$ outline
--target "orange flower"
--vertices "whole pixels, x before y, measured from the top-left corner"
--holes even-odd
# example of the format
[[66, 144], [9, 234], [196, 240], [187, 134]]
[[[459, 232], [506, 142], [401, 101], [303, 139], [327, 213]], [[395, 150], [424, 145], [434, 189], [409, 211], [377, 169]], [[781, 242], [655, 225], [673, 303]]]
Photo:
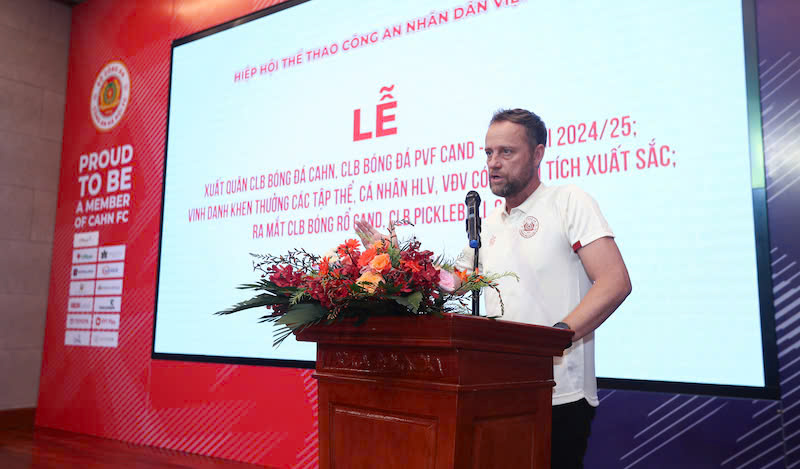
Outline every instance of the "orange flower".
[[375, 256], [369, 264], [371, 268], [378, 272], [383, 272], [388, 271], [391, 266], [391, 260], [389, 254], [381, 254]]
[[370, 248], [363, 252], [358, 260], [358, 266], [363, 267], [368, 264], [373, 260], [377, 253], [376, 249], [374, 247], [370, 247]]
[[352, 252], [357, 249], [358, 249], [360, 245], [358, 240], [354, 239], [347, 239], [344, 243], [339, 246], [337, 251], [342, 258], [347, 252]]
[[374, 293], [379, 283], [384, 280], [380, 273], [371, 271], [367, 271], [362, 274], [356, 282], [358, 284], [365, 288], [369, 293]]
[[319, 274], [321, 277], [327, 275], [329, 271], [329, 258], [325, 256], [319, 264]]
[[419, 272], [421, 269], [421, 267], [417, 261], [403, 261], [403, 266], [407, 269], [412, 272]]
[[386, 244], [384, 240], [378, 240], [373, 243], [370, 247], [370, 249], [380, 250], [384, 250], [384, 252], [386, 247], [385, 243]]
[[454, 272], [458, 277], [462, 283], [468, 282], [467, 281], [468, 275], [466, 271], [462, 271], [458, 269], [454, 269]]

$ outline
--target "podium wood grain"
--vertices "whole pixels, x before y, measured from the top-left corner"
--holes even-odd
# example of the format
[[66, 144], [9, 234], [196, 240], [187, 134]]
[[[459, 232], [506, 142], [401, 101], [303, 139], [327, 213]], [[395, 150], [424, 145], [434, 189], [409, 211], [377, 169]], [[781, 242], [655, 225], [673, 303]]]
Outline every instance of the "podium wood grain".
[[373, 468], [549, 468], [552, 378], [552, 357], [561, 354], [573, 332], [462, 315], [446, 315], [442, 318], [424, 317], [374, 317], [361, 327], [350, 323], [311, 327], [298, 334], [298, 340], [318, 342], [316, 378], [319, 384], [319, 407], [320, 467], [344, 469]]

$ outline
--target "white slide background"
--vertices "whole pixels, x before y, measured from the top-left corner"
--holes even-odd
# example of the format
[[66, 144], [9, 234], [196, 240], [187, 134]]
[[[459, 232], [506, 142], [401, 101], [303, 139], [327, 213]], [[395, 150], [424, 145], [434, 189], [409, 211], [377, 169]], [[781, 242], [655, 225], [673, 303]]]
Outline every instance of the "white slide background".
[[[541, 176], [546, 184], [576, 183], [597, 199], [616, 235], [634, 284], [634, 293], [596, 334], [598, 377], [764, 386], [748, 131], [741, 2], [719, 0], [699, 2], [583, 1], [455, 2], [407, 1], [339, 2], [315, 0], [174, 48], [173, 58], [164, 214], [155, 346], [156, 353], [314, 360], [314, 345], [289, 340], [274, 350], [271, 326], [255, 324], [263, 309], [220, 318], [211, 314], [250, 295], [234, 288], [255, 278], [248, 252], [280, 254], [295, 246], [322, 254], [351, 236], [353, 217], [369, 214], [383, 226], [407, 209], [414, 226], [401, 228], [400, 237], [418, 236], [425, 248], [454, 257], [467, 242], [458, 211], [468, 190], [478, 190], [490, 211], [497, 201], [480, 175], [484, 169], [483, 140], [489, 118], [498, 108], [525, 107], [541, 115], [551, 132]], [[246, 201], [253, 203], [252, 214], [208, 220], [209, 209]], [[394, 135], [375, 137], [376, 104], [396, 102], [384, 127], [398, 129]], [[289, 209], [257, 213], [257, 200], [288, 199]], [[308, 220], [332, 218], [333, 231], [308, 234]], [[261, 178], [289, 172], [291, 184], [261, 187]], [[378, 187], [407, 185], [403, 196], [378, 198]], [[391, 160], [391, 169], [365, 172], [364, 159]], [[374, 137], [354, 142], [354, 110], [361, 110], [360, 130]], [[376, 40], [353, 48], [351, 39], [372, 34]], [[247, 181], [248, 190], [228, 193], [240, 177]], [[189, 219], [195, 209], [206, 209], [206, 220]], [[316, 168], [330, 164], [335, 168], [323, 179]], [[273, 60], [279, 65], [273, 73], [258, 73]], [[314, 202], [319, 193], [331, 194], [325, 205]], [[486, 10], [469, 14], [468, 6], [486, 5]], [[382, 98], [381, 87], [392, 87], [391, 98]], [[264, 237], [254, 236], [254, 225], [265, 228]], [[209, 188], [220, 182], [223, 190], [218, 196]], [[408, 151], [410, 165], [398, 167], [399, 163]], [[395, 25], [402, 34], [383, 37]], [[337, 200], [349, 188], [351, 199]], [[288, 64], [299, 53], [302, 63]], [[459, 144], [468, 157], [458, 158]], [[303, 171], [306, 181], [294, 180]]]

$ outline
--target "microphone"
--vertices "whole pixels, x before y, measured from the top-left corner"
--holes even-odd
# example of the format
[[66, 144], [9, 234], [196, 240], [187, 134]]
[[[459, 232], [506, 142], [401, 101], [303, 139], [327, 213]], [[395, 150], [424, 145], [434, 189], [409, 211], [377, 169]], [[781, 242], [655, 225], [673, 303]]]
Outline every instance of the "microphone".
[[479, 194], [475, 191], [470, 191], [467, 195], [465, 201], [468, 211], [466, 221], [466, 230], [468, 234], [469, 246], [476, 249], [481, 247], [480, 235], [481, 229], [481, 220], [479, 214], [479, 205], [481, 200]]

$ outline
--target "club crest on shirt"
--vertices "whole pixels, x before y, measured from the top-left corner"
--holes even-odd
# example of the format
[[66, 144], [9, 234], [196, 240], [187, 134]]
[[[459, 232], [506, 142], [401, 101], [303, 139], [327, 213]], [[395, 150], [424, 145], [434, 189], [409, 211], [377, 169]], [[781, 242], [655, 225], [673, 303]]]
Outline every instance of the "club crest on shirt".
[[493, 246], [495, 244], [496, 240], [496, 235], [493, 234], [490, 239], [489, 244], [489, 246]]
[[520, 230], [520, 235], [525, 238], [530, 238], [536, 234], [539, 228], [539, 221], [535, 217], [529, 216], [526, 217]]

